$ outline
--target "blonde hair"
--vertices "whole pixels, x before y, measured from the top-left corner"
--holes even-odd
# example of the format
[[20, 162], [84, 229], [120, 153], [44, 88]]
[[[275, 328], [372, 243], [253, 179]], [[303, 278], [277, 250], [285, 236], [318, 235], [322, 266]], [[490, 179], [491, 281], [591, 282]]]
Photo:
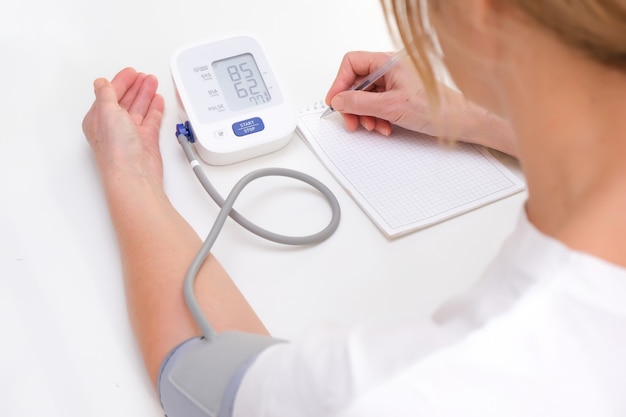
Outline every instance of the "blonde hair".
[[427, 95], [434, 105], [438, 105], [439, 101], [436, 78], [433, 65], [436, 58], [435, 37], [429, 24], [428, 17], [427, 2], [420, 0], [381, 0], [388, 26], [395, 38], [399, 40], [405, 47], [422, 80]]
[[[492, 0], [500, 6], [509, 4], [540, 26], [552, 32], [565, 43], [584, 52], [601, 63], [626, 70], [626, 0]], [[381, 0], [388, 24], [396, 36], [406, 47], [417, 70], [421, 77], [428, 95], [438, 103], [435, 73], [433, 69], [434, 60], [437, 56], [435, 36], [428, 22], [429, 6], [436, 6], [441, 0]]]

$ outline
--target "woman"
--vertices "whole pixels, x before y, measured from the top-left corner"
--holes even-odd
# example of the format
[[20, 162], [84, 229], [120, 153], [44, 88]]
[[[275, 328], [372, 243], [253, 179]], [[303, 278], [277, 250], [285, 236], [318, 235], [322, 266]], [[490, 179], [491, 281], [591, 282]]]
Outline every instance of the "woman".
[[[233, 416], [322, 416], [440, 415], [445, 416], [626, 415], [626, 306], [626, 116], [626, 0], [429, 0], [429, 20], [417, 0], [389, 0], [384, 4], [389, 16], [394, 16], [416, 68], [398, 67], [379, 82], [376, 92], [344, 91], [354, 82], [389, 59], [384, 54], [348, 53], [326, 100], [344, 116], [348, 130], [360, 125], [388, 135], [393, 124], [483, 144], [517, 155], [528, 181], [528, 200], [517, 227], [477, 288], [438, 311], [432, 326], [404, 325], [386, 329], [317, 329], [298, 342], [275, 345], [262, 352], [249, 367], [235, 396]], [[124, 69], [111, 81], [95, 80], [95, 103], [85, 118], [83, 128], [94, 151], [121, 249], [130, 315], [151, 379], [156, 383], [161, 362], [176, 345], [200, 334], [180, 297], [181, 280], [201, 241], [168, 201], [162, 186], [162, 166], [157, 142], [163, 106], [155, 78]], [[215, 259], [210, 258], [203, 267], [196, 291], [207, 317], [217, 330], [234, 329], [263, 334], [267, 331]], [[446, 67], [468, 101], [435, 83], [429, 61], [436, 53], [428, 27], [436, 33]], [[424, 90], [431, 96], [432, 107], [425, 106]], [[182, 407], [205, 416], [191, 403]], [[179, 411], [165, 408], [170, 417]]]

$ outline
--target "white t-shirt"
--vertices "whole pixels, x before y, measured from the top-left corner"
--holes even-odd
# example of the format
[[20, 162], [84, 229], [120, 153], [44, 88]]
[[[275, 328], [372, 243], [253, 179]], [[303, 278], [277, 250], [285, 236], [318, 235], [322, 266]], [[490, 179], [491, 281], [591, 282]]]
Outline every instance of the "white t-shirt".
[[432, 323], [408, 323], [389, 328], [338, 328], [326, 326], [312, 330], [305, 338], [293, 343], [276, 345], [263, 352], [247, 372], [235, 400], [234, 416], [310, 417], [457, 416], [551, 416], [626, 416], [626, 270], [591, 256], [574, 251], [535, 230], [523, 214], [516, 229], [478, 286], [468, 294], [446, 305], [436, 314]]

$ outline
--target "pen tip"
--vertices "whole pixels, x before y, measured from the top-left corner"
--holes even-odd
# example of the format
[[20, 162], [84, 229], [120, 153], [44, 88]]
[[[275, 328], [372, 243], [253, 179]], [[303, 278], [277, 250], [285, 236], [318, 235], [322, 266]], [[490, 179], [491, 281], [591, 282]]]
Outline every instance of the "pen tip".
[[334, 112], [334, 109], [332, 107], [328, 107], [321, 115], [320, 118], [322, 119], [326, 117]]

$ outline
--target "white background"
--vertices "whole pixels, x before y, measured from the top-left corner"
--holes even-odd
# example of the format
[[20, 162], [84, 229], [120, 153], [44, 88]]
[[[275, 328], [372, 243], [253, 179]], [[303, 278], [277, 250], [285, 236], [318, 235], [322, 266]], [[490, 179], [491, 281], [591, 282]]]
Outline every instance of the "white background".
[[[218, 210], [201, 191], [173, 135], [177, 120], [176, 102], [168, 66], [171, 52], [184, 45], [233, 33], [252, 33], [259, 37], [297, 110], [323, 98], [347, 50], [394, 50], [377, 0], [340, 0], [296, 1], [282, 0], [174, 1], [112, 0], [107, 2], [60, 0], [3, 1], [0, 6], [0, 372], [0, 414], [4, 416], [160, 416], [162, 412], [145, 373], [127, 321], [118, 252], [93, 159], [81, 130], [81, 120], [93, 100], [92, 81], [99, 76], [111, 77], [126, 65], [158, 76], [167, 107], [161, 136], [166, 190], [174, 205], [201, 235], [206, 234]], [[300, 169], [322, 180], [338, 195], [342, 208], [343, 219], [336, 236], [315, 248], [287, 248], [264, 242], [230, 222], [213, 250], [274, 335], [292, 339], [316, 322], [333, 321], [340, 323], [381, 322], [426, 317], [446, 298], [466, 289], [476, 280], [512, 228], [525, 197], [523, 193], [395, 241], [387, 241], [320, 164], [297, 136], [284, 150], [230, 167], [204, 167], [219, 189], [225, 194], [237, 179], [254, 168], [280, 166]], [[329, 214], [324, 201], [307, 187], [281, 180], [264, 180], [243, 195], [238, 209], [268, 228], [287, 233], [306, 233], [325, 225]]]

